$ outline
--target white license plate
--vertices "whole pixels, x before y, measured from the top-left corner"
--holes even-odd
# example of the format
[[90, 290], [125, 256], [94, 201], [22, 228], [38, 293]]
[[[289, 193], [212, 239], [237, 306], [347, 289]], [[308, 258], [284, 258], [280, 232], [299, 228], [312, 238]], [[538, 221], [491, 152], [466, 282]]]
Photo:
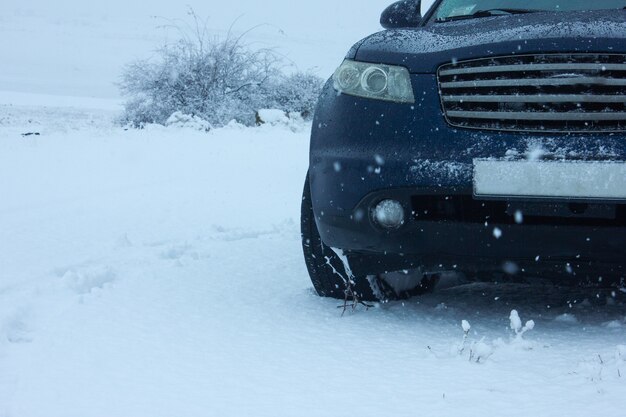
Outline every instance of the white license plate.
[[492, 197], [575, 198], [621, 200], [626, 198], [626, 162], [564, 161], [512, 161], [481, 159], [474, 159], [474, 192], [475, 196]]

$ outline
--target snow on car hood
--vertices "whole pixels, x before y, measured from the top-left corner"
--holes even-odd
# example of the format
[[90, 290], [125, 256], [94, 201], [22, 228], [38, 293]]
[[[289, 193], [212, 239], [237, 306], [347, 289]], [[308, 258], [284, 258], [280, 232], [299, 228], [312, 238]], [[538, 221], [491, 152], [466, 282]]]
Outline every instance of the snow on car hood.
[[382, 31], [364, 39], [351, 50], [355, 58], [362, 61], [404, 65], [413, 73], [434, 73], [438, 66], [454, 59], [468, 59], [489, 56], [544, 52], [587, 52], [622, 53], [626, 52], [624, 46], [626, 39], [626, 11], [622, 10], [544, 13], [504, 16], [437, 23], [419, 29], [403, 29]]

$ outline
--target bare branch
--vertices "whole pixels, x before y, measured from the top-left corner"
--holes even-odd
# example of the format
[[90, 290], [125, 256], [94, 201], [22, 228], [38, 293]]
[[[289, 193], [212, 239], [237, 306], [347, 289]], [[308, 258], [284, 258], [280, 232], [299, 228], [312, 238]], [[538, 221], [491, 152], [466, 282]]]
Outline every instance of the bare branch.
[[307, 117], [311, 115], [321, 88], [322, 80], [309, 73], [299, 73], [289, 76], [284, 75], [285, 59], [272, 48], [252, 48], [243, 42], [244, 37], [264, 24], [257, 25], [236, 36], [232, 33], [240, 17], [232, 23], [225, 38], [209, 36], [208, 18], [202, 20], [192, 8], [188, 7], [188, 20], [160, 18], [166, 23], [162, 28], [174, 29], [178, 39], [168, 42], [154, 52], [150, 59], [136, 61], [125, 67], [119, 85], [121, 92], [127, 97], [126, 112], [123, 122], [139, 127], [147, 123], [164, 123], [175, 112], [197, 116], [215, 126], [221, 126], [234, 119], [243, 124], [254, 125], [256, 112], [263, 108], [274, 108], [289, 112], [299, 112]]

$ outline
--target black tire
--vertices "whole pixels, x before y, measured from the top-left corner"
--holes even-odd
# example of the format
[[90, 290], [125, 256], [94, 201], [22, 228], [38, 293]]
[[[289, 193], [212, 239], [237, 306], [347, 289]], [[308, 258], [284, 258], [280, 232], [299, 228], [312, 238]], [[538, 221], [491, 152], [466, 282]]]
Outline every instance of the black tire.
[[[321, 296], [345, 300], [347, 288], [345, 280], [350, 278], [346, 273], [343, 263], [333, 250], [322, 242], [315, 220], [312, 205], [309, 181], [307, 175], [302, 196], [301, 215], [301, 231], [303, 252], [310, 278], [316, 291]], [[363, 301], [380, 301], [379, 297], [375, 296], [367, 277], [353, 277], [352, 291]]]

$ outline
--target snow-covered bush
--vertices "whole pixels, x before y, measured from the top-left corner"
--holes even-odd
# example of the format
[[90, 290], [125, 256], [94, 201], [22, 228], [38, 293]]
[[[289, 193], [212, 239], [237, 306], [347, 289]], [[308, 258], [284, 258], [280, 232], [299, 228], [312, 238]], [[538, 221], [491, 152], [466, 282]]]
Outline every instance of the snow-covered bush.
[[267, 124], [271, 125], [286, 124], [289, 122], [289, 118], [288, 114], [284, 111], [279, 109], [259, 109], [256, 114], [256, 124], [258, 125]]
[[462, 354], [465, 349], [466, 344], [471, 327], [470, 323], [466, 320], [462, 320], [461, 327], [462, 325], [463, 332], [464, 332], [462, 341], [458, 349], [458, 354]]
[[288, 112], [296, 112], [309, 116], [312, 112], [323, 81], [317, 76], [307, 73], [283, 74], [283, 60], [270, 49], [254, 49], [245, 43], [242, 36], [234, 36], [231, 32], [223, 38], [207, 36], [207, 29], [191, 10], [192, 25], [177, 27], [180, 38], [176, 41], [159, 48], [153, 59], [139, 60], [126, 66], [123, 72], [119, 86], [123, 95], [127, 98], [123, 123], [138, 127], [150, 123], [165, 124], [170, 117], [177, 112], [201, 119], [216, 127], [225, 125], [233, 119], [245, 125], [254, 125], [256, 110], [263, 108], [276, 108]]
[[[463, 337], [460, 344], [451, 346], [451, 351], [452, 355], [457, 355], [468, 358], [469, 361], [475, 363], [483, 363], [499, 350], [514, 348], [512, 349], [532, 350], [535, 344], [522, 338], [524, 334], [534, 329], [536, 323], [532, 320], [528, 320], [524, 325], [517, 310], [512, 310], [509, 316], [510, 327], [515, 335], [508, 344], [501, 339], [489, 342], [483, 337], [478, 340], [472, 340], [470, 333], [472, 327], [467, 320], [461, 320], [461, 326], [463, 333]], [[626, 351], [624, 351], [624, 358], [626, 358]], [[616, 357], [620, 355], [619, 349]]]
[[205, 120], [202, 119], [197, 116], [190, 115], [177, 111], [168, 118], [165, 123], [166, 126], [172, 126], [181, 128], [185, 128], [207, 132], [211, 130], [211, 124]]
[[[482, 363], [493, 354], [493, 350], [492, 346], [485, 342], [483, 338], [477, 341], [474, 341], [469, 344], [469, 354], [468, 358], [470, 362], [478, 363]], [[463, 332], [463, 339], [457, 350], [458, 354], [461, 355], [465, 352], [467, 347], [469, 334], [471, 329], [470, 323], [466, 320], [462, 320], [461, 325]]]
[[535, 322], [532, 320], [527, 321], [525, 325], [522, 325], [522, 321], [517, 310], [512, 310], [509, 317], [510, 323], [510, 328], [514, 331], [516, 336], [516, 340], [522, 340], [524, 334], [529, 331], [535, 328]]
[[295, 132], [300, 131], [305, 127], [305, 120], [300, 112], [289, 112], [289, 113], [279, 109], [260, 109], [256, 114], [256, 122], [257, 126], [265, 125], [274, 126], [280, 126], [285, 127]]
[[298, 72], [288, 76], [285, 76], [277, 83], [273, 92], [272, 97], [276, 107], [288, 113], [298, 113], [306, 120], [312, 117], [315, 107], [323, 85], [323, 80], [316, 75], [306, 72]]

